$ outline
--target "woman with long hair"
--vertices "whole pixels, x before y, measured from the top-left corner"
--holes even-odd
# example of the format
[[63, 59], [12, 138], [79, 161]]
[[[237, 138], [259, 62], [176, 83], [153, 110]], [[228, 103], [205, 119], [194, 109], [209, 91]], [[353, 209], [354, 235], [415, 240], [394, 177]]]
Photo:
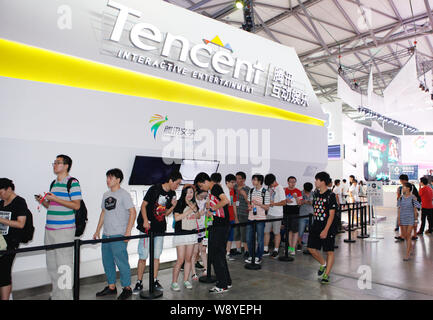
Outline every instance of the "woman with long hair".
[[[183, 189], [180, 197], [174, 210], [175, 230], [176, 233], [184, 231], [189, 231], [197, 229], [197, 220], [200, 216], [195, 198], [195, 188], [191, 185], [185, 185]], [[188, 289], [192, 289], [192, 284], [188, 281], [192, 266], [192, 258], [194, 246], [197, 242], [197, 234], [187, 234], [185, 235], [174, 236], [174, 245], [176, 246], [177, 254], [177, 261], [173, 269], [173, 278], [171, 288], [174, 291], [180, 291], [180, 287], [177, 282], [182, 264], [184, 263], [184, 287]]]
[[[199, 255], [200, 256], [204, 267], [202, 275], [206, 275], [207, 269], [207, 255], [206, 251], [207, 249], [207, 245], [205, 242], [205, 238], [206, 232], [205, 231], [198, 233], [198, 242], [194, 246], [192, 261], [192, 280], [197, 281], [199, 276], [196, 273], [196, 269], [195, 264], [198, 260]], [[205, 228], [205, 222], [206, 204], [208, 197], [207, 191], [197, 190], [196, 197], [196, 201], [200, 215], [197, 221], [197, 227], [199, 230]]]
[[406, 255], [403, 261], [408, 261], [412, 250], [412, 242], [411, 235], [414, 227], [418, 218], [418, 213], [417, 209], [420, 205], [416, 198], [412, 193], [412, 185], [409, 183], [404, 183], [402, 190], [403, 194], [398, 200], [398, 224], [401, 229], [401, 237], [406, 240]]

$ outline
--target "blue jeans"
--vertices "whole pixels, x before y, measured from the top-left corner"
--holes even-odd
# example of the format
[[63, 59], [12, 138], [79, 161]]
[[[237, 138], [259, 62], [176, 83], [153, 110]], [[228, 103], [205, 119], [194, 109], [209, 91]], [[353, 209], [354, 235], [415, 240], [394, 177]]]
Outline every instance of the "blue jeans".
[[303, 218], [299, 219], [299, 238], [302, 240], [303, 235], [305, 230], [305, 228], [308, 224], [309, 222], [309, 218]]
[[[111, 242], [107, 243], [102, 243], [101, 247], [102, 253], [102, 258], [104, 270], [106, 275], [108, 284], [116, 284], [116, 264], [120, 272], [120, 281], [122, 287], [129, 287], [131, 284], [131, 274], [130, 267], [128, 259], [129, 258], [127, 250], [127, 243], [122, 240], [122, 241]], [[117, 237], [121, 237], [124, 235], [117, 235], [109, 236], [103, 235], [101, 239], [113, 238]]]
[[[256, 227], [257, 237], [257, 249], [255, 253], [255, 256], [260, 259], [262, 258], [264, 250], [264, 233], [265, 223], [264, 221], [262, 222], [257, 222]], [[248, 249], [248, 250], [251, 256], [252, 253], [253, 243], [253, 237], [255, 237], [256, 236], [253, 232], [253, 224], [248, 224], [247, 227], [246, 233]], [[251, 220], [247, 221], [251, 223]]]

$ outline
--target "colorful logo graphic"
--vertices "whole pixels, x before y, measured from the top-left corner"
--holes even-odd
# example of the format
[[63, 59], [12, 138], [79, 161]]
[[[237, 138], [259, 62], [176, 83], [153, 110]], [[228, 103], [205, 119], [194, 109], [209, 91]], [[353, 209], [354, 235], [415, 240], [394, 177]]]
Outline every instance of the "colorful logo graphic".
[[234, 52], [233, 51], [229, 43], [226, 43], [225, 46], [219, 37], [220, 36], [215, 36], [211, 41], [204, 39], [203, 40], [205, 43], [206, 44], [212, 43], [213, 44], [229, 50], [232, 52]]
[[155, 140], [156, 138], [156, 134], [159, 128], [164, 122], [168, 121], [168, 117], [166, 115], [165, 118], [161, 115], [157, 114], [154, 114], [149, 122], [150, 123], [154, 123], [151, 128], [151, 132], [153, 132], [154, 138]]
[[414, 142], [415, 146], [419, 149], [424, 149], [424, 148], [427, 143], [426, 139], [424, 138], [426, 137], [420, 136], [418, 137], [414, 140]]

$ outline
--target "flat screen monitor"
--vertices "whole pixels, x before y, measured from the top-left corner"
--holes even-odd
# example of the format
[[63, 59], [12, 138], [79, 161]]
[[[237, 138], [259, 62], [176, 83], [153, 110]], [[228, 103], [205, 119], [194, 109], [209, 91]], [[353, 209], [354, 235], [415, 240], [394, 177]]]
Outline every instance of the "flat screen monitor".
[[180, 168], [180, 172], [183, 178], [183, 183], [193, 183], [195, 178], [198, 173], [203, 172], [207, 173], [209, 176], [213, 173], [217, 172], [219, 165], [219, 161], [209, 160], [195, 160], [183, 159]]
[[392, 165], [399, 164], [401, 160], [401, 141], [398, 137], [375, 131], [365, 127], [363, 137], [364, 145], [368, 151], [367, 154], [367, 159], [364, 159], [364, 176], [367, 181], [388, 180], [390, 179], [390, 166]]
[[164, 159], [160, 157], [142, 156], [136, 156], [135, 159], [131, 175], [129, 181], [129, 185], [152, 185], [158, 183], [163, 183], [171, 173], [173, 171], [179, 171], [180, 167], [181, 159]]
[[341, 145], [328, 145], [328, 159], [332, 159], [337, 160], [342, 158]]

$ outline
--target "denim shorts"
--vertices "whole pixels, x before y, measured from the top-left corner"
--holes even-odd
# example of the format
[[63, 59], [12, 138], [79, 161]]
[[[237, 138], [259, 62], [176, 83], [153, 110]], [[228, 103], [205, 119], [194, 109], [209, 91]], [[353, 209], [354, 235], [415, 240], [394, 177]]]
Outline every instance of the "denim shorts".
[[[145, 260], [148, 258], [149, 254], [149, 245], [150, 239], [148, 238], [140, 238], [139, 240], [138, 249], [139, 259], [141, 260]], [[163, 236], [158, 236], [154, 238], [154, 259], [159, 259], [161, 254], [163, 250], [163, 246], [164, 238]], [[145, 233], [140, 232], [140, 235], [143, 235]]]

